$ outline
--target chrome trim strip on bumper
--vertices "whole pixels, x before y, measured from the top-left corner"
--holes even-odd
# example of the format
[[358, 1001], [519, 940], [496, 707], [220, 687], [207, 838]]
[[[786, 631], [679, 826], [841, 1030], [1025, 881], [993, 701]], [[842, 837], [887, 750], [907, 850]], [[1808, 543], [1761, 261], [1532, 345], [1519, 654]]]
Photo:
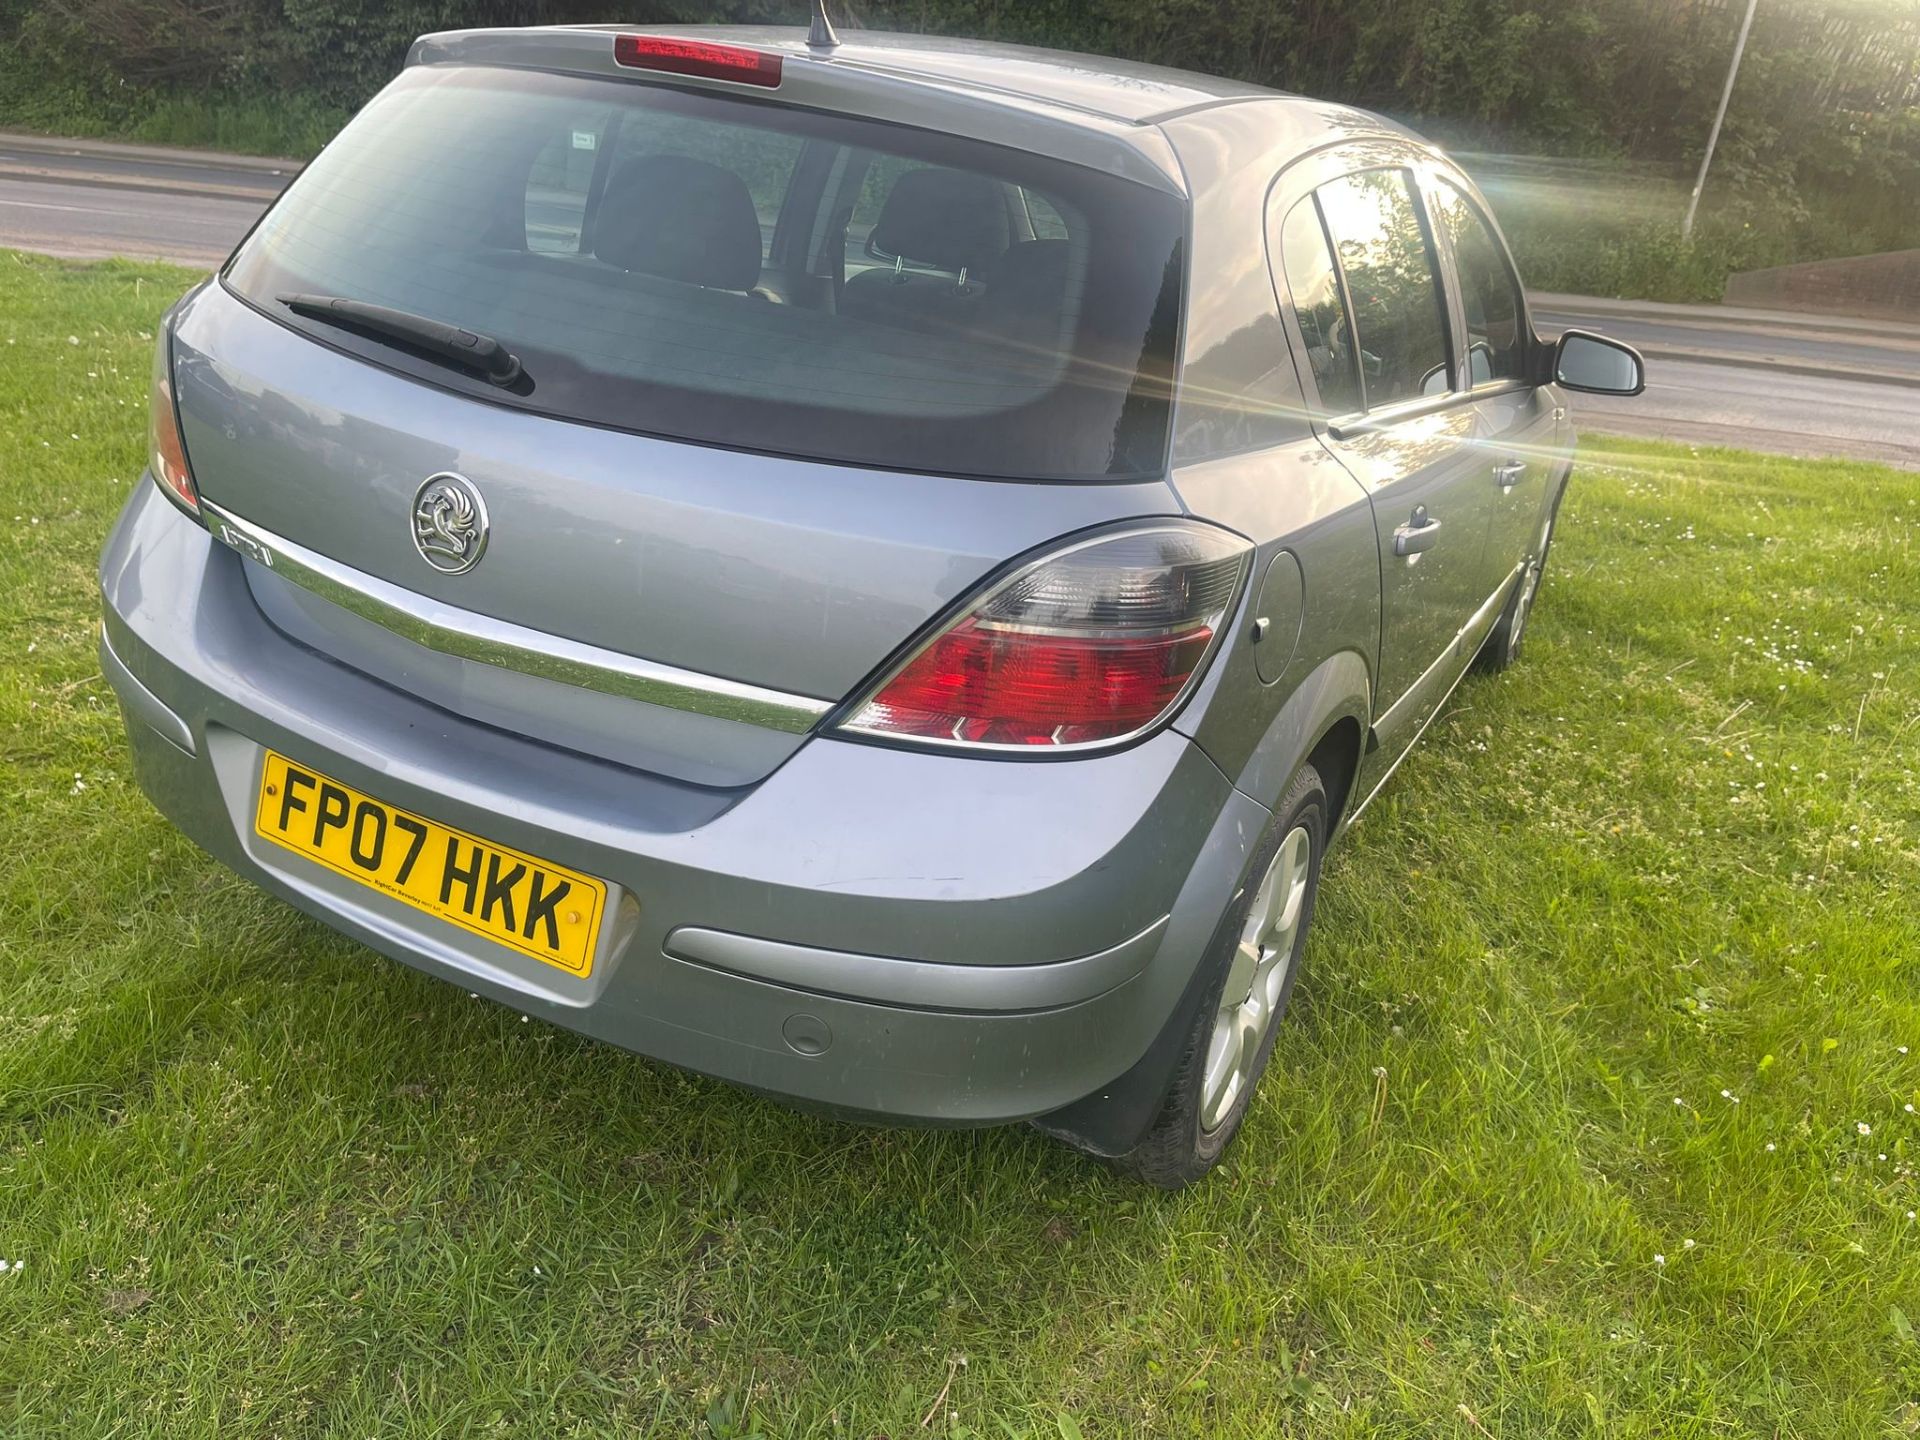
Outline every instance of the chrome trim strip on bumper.
[[614, 652], [458, 608], [348, 567], [230, 513], [203, 498], [201, 504], [209, 530], [217, 540], [323, 599], [429, 649], [455, 657], [637, 701], [792, 733], [809, 732], [834, 703], [708, 675]]
[[794, 988], [862, 1001], [923, 1009], [1007, 1013], [1060, 1008], [1095, 998], [1138, 976], [1155, 953], [1170, 917], [1162, 917], [1138, 934], [1105, 951], [1073, 959], [1043, 963], [999, 965], [919, 961], [818, 948], [697, 927], [678, 927], [667, 936], [663, 949], [669, 957]]

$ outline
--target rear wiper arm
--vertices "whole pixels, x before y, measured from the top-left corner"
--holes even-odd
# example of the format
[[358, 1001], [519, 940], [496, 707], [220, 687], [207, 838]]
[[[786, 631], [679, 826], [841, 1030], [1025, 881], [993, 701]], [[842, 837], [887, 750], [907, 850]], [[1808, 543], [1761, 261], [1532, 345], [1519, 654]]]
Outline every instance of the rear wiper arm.
[[405, 311], [340, 297], [317, 294], [284, 294], [277, 299], [295, 314], [396, 341], [446, 360], [481, 375], [501, 387], [513, 384], [523, 373], [519, 359], [491, 337]]

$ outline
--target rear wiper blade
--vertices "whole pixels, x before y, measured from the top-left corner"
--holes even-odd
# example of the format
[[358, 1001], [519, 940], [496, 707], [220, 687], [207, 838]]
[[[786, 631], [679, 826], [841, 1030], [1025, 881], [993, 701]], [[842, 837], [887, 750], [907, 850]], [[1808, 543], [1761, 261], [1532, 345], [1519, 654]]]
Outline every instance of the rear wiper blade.
[[403, 343], [480, 374], [496, 385], [509, 386], [524, 373], [519, 359], [494, 338], [405, 311], [336, 296], [316, 294], [284, 294], [277, 299], [295, 314]]

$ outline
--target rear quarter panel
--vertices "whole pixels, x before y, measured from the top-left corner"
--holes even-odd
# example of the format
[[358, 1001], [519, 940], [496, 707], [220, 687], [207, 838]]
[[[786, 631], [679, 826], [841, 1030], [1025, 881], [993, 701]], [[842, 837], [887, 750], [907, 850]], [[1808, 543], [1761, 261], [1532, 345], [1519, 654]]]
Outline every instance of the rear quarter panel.
[[[1278, 800], [1298, 766], [1326, 731], [1343, 717], [1352, 717], [1364, 732], [1370, 718], [1371, 662], [1379, 640], [1380, 584], [1374, 522], [1366, 495], [1344, 468], [1313, 439], [1176, 471], [1176, 485], [1195, 513], [1244, 533], [1259, 544], [1254, 574], [1221, 653], [1180, 723], [1244, 793], [1270, 807]], [[1298, 565], [1299, 586], [1264, 583], [1276, 559]]]
[[[1221, 106], [1166, 123], [1193, 194], [1193, 257], [1180, 398], [1176, 407], [1174, 487], [1194, 514], [1245, 534], [1258, 548], [1253, 580], [1223, 650], [1178, 725], [1200, 743], [1242, 791], [1269, 807], [1277, 801], [1300, 763], [1331, 726], [1350, 716], [1365, 734], [1380, 634], [1380, 575], [1374, 521], [1365, 491], [1319, 441], [1307, 411], [1274, 269], [1269, 263], [1266, 221], [1270, 186], [1285, 167], [1318, 147], [1374, 137], [1402, 152], [1408, 137], [1389, 122], [1346, 108], [1279, 101]], [[1300, 583], [1263, 584], [1277, 558], [1297, 564]]]

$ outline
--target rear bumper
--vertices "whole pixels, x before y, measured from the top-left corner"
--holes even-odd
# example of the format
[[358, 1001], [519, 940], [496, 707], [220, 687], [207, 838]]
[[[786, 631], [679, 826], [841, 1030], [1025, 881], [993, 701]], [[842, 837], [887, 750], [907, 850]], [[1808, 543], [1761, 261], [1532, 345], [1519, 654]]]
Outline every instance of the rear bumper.
[[[127, 506], [103, 554], [103, 670], [121, 699], [139, 782], [160, 810], [215, 857], [273, 893], [387, 955], [546, 1020], [685, 1067], [813, 1103], [907, 1121], [978, 1125], [1044, 1114], [1097, 1091], [1138, 1062], [1175, 1008], [1268, 816], [1171, 730], [1120, 753], [1063, 763], [976, 760], [813, 738], [767, 780], [731, 791], [698, 787], [530, 741], [439, 710], [294, 643], [265, 619], [247, 587], [240, 560], [143, 483]], [[591, 973], [576, 977], [440, 921], [256, 837], [249, 820], [265, 747], [393, 804], [605, 879], [613, 890]]]

